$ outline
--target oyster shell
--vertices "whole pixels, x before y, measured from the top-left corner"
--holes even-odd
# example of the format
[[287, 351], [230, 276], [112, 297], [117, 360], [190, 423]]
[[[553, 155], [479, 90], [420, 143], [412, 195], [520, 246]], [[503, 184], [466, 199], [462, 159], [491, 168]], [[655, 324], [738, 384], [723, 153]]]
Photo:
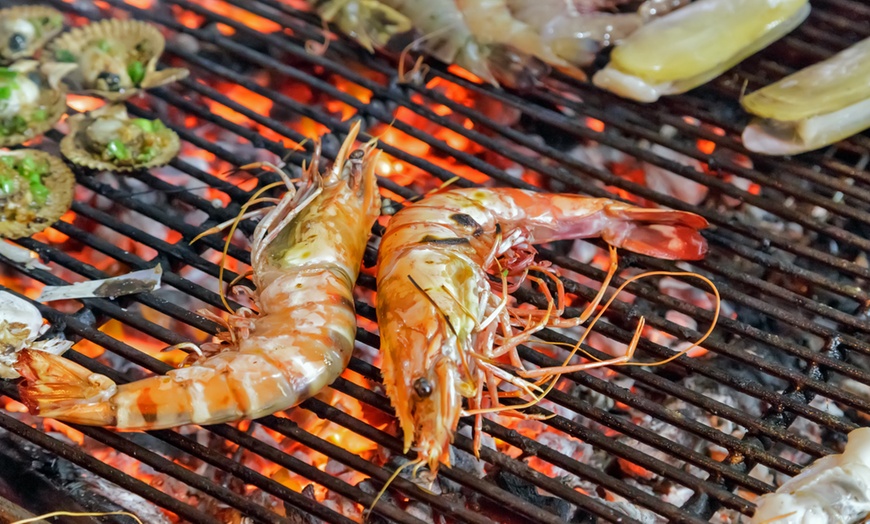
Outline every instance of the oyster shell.
[[[0, 238], [19, 238], [28, 236], [41, 231], [52, 225], [70, 208], [74, 194], [75, 180], [73, 173], [62, 160], [45, 152], [31, 149], [0, 152]], [[28, 175], [24, 172], [27, 168], [21, 166], [24, 161], [37, 168], [30, 173], [44, 171], [46, 174]]]
[[63, 64], [51, 62], [41, 64], [32, 60], [21, 60], [6, 68], [0, 68], [0, 146], [17, 145], [43, 134], [49, 129], [62, 117], [66, 110], [66, 88], [61, 82], [62, 78], [76, 68], [76, 64]]
[[14, 379], [20, 376], [14, 368], [19, 352], [25, 348], [49, 352], [56, 355], [60, 355], [69, 349], [74, 343], [59, 337], [55, 337], [45, 340], [37, 341], [36, 339], [45, 333], [49, 328], [48, 324], [44, 324], [42, 315], [32, 303], [6, 291], [0, 291], [0, 379]]
[[49, 6], [34, 5], [13, 7], [0, 10], [0, 63], [7, 64], [15, 60], [32, 56], [48, 42], [63, 30], [63, 14]]
[[109, 19], [93, 23], [73, 30], [62, 35], [50, 44], [49, 49], [54, 59], [63, 62], [73, 62], [79, 65], [79, 73], [72, 79], [73, 91], [98, 96], [114, 102], [124, 100], [143, 90], [173, 82], [185, 78], [189, 73], [188, 69], [176, 68], [156, 70], [156, 66], [165, 46], [165, 38], [155, 26], [141, 21]]
[[75, 115], [69, 118], [70, 132], [61, 142], [60, 147], [64, 156], [75, 164], [97, 170], [118, 171], [128, 171], [159, 166], [167, 163], [176, 156], [180, 148], [180, 142], [177, 134], [164, 126], [160, 120], [151, 120], [130, 118], [124, 106], [119, 104], [105, 106], [89, 113]]

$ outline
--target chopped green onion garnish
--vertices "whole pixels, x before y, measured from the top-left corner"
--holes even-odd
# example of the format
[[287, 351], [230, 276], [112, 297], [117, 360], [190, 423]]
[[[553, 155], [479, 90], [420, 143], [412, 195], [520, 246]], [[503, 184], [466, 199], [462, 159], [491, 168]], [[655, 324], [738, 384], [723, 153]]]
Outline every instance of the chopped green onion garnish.
[[35, 175], [39, 176], [38, 175], [40, 171], [39, 166], [37, 162], [34, 158], [27, 156], [21, 160], [17, 168], [19, 172], [26, 178], [30, 178]]
[[7, 85], [5, 86], [0, 86], [0, 100], [7, 100], [11, 98], [12, 94], [12, 87]]
[[42, 122], [46, 120], [47, 116], [47, 112], [43, 109], [35, 109], [31, 114], [31, 120], [35, 122]]
[[63, 49], [56, 51], [55, 55], [57, 60], [61, 62], [70, 62], [68, 63], [76, 62], [76, 57], [68, 50]]
[[0, 68], [0, 79], [5, 80], [12, 80], [16, 78], [18, 74], [16, 71], [9, 70], [8, 68]]
[[108, 41], [104, 39], [102, 39], [97, 43], [97, 47], [101, 50], [105, 52], [109, 52], [111, 49], [111, 47]]
[[111, 156], [119, 160], [128, 160], [130, 157], [129, 152], [123, 142], [119, 140], [111, 140], [107, 146], [107, 150]]
[[30, 186], [30, 190], [35, 202], [39, 205], [43, 205], [46, 201], [49, 194], [49, 189], [45, 185], [40, 182], [35, 182], [31, 181]]
[[14, 168], [16, 164], [16, 160], [13, 156], [9, 155], [3, 155], [5, 156], [0, 156], [0, 161], [1, 161], [6, 165], [9, 167]]
[[132, 123], [146, 132], [151, 133], [155, 132], [155, 127], [154, 123], [150, 120], [140, 118], [138, 119], [133, 119]]
[[155, 148], [151, 146], [147, 146], [138, 156], [136, 161], [143, 162], [147, 162], [151, 160], [155, 157], [157, 152]]
[[145, 70], [144, 66], [141, 62], [137, 61], [132, 61], [128, 66], [127, 71], [130, 78], [134, 85], [138, 86], [144, 78], [145, 74]]
[[166, 127], [162, 121], [158, 119], [159, 120], [156, 120], [152, 121], [153, 125], [153, 131], [158, 132], [166, 129]]
[[14, 190], [13, 178], [8, 177], [0, 177], [0, 192], [6, 194], [11, 194]]

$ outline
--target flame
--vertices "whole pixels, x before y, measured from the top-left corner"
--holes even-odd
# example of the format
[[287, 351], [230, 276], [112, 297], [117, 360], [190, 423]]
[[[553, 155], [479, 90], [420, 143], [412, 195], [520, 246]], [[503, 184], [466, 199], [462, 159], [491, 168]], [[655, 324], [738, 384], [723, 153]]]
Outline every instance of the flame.
[[[192, 0], [192, 2], [244, 25], [251, 28], [264, 33], [270, 33], [281, 31], [282, 26], [276, 22], [259, 16], [247, 10], [227, 3], [219, 0]], [[234, 28], [222, 24], [217, 24], [218, 30], [223, 34], [228, 36], [236, 33]]]
[[99, 98], [71, 94], [67, 96], [67, 104], [72, 108], [78, 111], [83, 112], [91, 111], [102, 107], [106, 102]]
[[150, 9], [154, 4], [154, 0], [125, 0], [126, 3], [137, 8], [145, 10]]

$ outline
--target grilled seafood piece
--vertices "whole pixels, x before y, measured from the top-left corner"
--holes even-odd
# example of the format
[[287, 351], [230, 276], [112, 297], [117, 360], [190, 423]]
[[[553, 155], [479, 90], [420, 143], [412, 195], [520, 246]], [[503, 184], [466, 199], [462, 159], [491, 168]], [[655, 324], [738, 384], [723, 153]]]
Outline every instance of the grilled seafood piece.
[[620, 14], [589, 13], [573, 2], [558, 0], [438, 0], [430, 2], [419, 0], [309, 0], [323, 19], [336, 24], [341, 31], [355, 39], [369, 50], [391, 48], [396, 51], [396, 43], [416, 39], [411, 46], [445, 63], [454, 63], [488, 83], [521, 88], [531, 86], [553, 66], [575, 77], [585, 78], [585, 73], [577, 68], [590, 64], [600, 48], [619, 40], [640, 26], [642, 19], [638, 13]]
[[[258, 191], [248, 204], [274, 200], [260, 198], [265, 190], [286, 184], [287, 194], [262, 218], [253, 235], [251, 257], [256, 293], [252, 292], [259, 314], [245, 309], [232, 313], [224, 323], [228, 329], [217, 348], [201, 348], [212, 355], [199, 357], [192, 365], [121, 386], [62, 357], [23, 350], [15, 368], [25, 379], [20, 388], [22, 400], [34, 414], [87, 425], [111, 426], [127, 430], [145, 430], [191, 424], [213, 424], [263, 416], [291, 407], [321, 391], [341, 374], [351, 358], [356, 332], [353, 290], [372, 225], [381, 212], [375, 173], [379, 152], [371, 142], [360, 149], [351, 150], [360, 127], [357, 123], [343, 144], [332, 170], [319, 174], [319, 145], [297, 191], [288, 176], [280, 171], [283, 180]], [[244, 215], [264, 214], [259, 210]]]
[[17, 354], [25, 348], [57, 355], [62, 354], [71, 347], [73, 343], [57, 337], [39, 341], [35, 340], [48, 330], [49, 326], [43, 323], [43, 318], [38, 309], [28, 301], [6, 291], [0, 291], [0, 379], [14, 379], [20, 377], [13, 367], [17, 359]]
[[[498, 406], [497, 382], [506, 381], [532, 395], [529, 385], [503, 370], [496, 361], [506, 355], [517, 369], [524, 367], [515, 349], [546, 325], [563, 327], [580, 325], [593, 313], [608, 286], [606, 280], [598, 297], [579, 319], [561, 319], [564, 297], [559, 297], [557, 306], [544, 311], [507, 307], [508, 276], [543, 283], [538, 277], [527, 276], [528, 269], [545, 270], [543, 264], [535, 264], [532, 244], [567, 239], [600, 237], [610, 244], [662, 259], [702, 259], [708, 246], [697, 230], [708, 226], [703, 217], [687, 212], [641, 208], [608, 200], [573, 195], [536, 193], [522, 190], [473, 188], [444, 191], [403, 209], [392, 218], [382, 238], [379, 250], [377, 314], [384, 357], [382, 372], [387, 393], [397, 413], [404, 436], [405, 451], [413, 448], [434, 473], [442, 462], [449, 465], [449, 448], [462, 411], [462, 397], [468, 398], [471, 412], [477, 416], [475, 427], [480, 430], [484, 384], [494, 406]], [[492, 289], [491, 278], [502, 281], [502, 299]], [[615, 248], [608, 280], [617, 271]], [[606, 364], [624, 362], [631, 358], [629, 354]]]
[[849, 433], [848, 442], [842, 454], [829, 455], [817, 460], [798, 475], [786, 482], [774, 493], [763, 495], [756, 502], [757, 507], [751, 524], [845, 524], [865, 522], [870, 514], [870, 428], [859, 428]]
[[165, 38], [155, 26], [141, 21], [109, 19], [76, 28], [62, 35], [50, 44], [49, 49], [55, 60], [79, 64], [78, 74], [70, 80], [74, 92], [99, 96], [111, 101], [124, 100], [143, 90], [163, 85], [185, 78], [189, 73], [188, 69], [179, 68], [155, 69], [165, 46]]
[[75, 64], [46, 63], [42, 64], [32, 60], [21, 60], [8, 67], [0, 67], [0, 146], [18, 145], [42, 134], [52, 127], [66, 112], [66, 91], [60, 80], [76, 68]]
[[746, 110], [757, 117], [745, 129], [742, 136], [744, 145], [749, 150], [770, 155], [784, 155], [797, 154], [827, 146], [870, 128], [870, 37], [823, 61], [792, 74], [742, 98], [741, 103]]
[[42, 231], [58, 220], [70, 208], [74, 194], [75, 180], [74, 175], [62, 160], [42, 151], [27, 149], [0, 152], [0, 238], [21, 238]]
[[76, 164], [96, 170], [123, 171], [154, 167], [166, 164], [176, 156], [180, 148], [179, 136], [160, 121], [129, 117], [123, 104], [105, 106], [85, 114], [78, 114], [69, 118], [70, 132], [61, 142], [61, 150], [65, 157]]
[[655, 102], [660, 96], [684, 93], [709, 81], [781, 38], [795, 28], [809, 15], [810, 7], [807, 0], [700, 0], [651, 22], [631, 35], [613, 50], [608, 65], [593, 76], [593, 84], [622, 96], [642, 102]]
[[22, 58], [31, 57], [49, 41], [63, 30], [63, 15], [58, 11], [47, 6], [33, 5], [35, 6], [22, 6], [0, 9], [0, 63], [6, 64]]

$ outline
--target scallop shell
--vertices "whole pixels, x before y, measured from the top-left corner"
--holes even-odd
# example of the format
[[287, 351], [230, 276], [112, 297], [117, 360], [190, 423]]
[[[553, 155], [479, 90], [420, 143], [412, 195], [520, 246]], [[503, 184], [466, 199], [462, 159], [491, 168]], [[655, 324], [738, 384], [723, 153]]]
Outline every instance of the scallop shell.
[[47, 113], [45, 120], [38, 122], [30, 122], [27, 130], [23, 133], [5, 136], [0, 136], [0, 147], [4, 147], [17, 145], [42, 135], [54, 126], [66, 112], [66, 88], [60, 81], [61, 77], [70, 72], [70, 68], [63, 65], [58, 65], [56, 73], [52, 63], [42, 65], [43, 74], [46, 74], [53, 89], [42, 90], [40, 103], [45, 106]]
[[127, 120], [129, 117], [123, 105], [114, 105], [112, 106], [105, 106], [89, 113], [74, 115], [67, 120], [71, 131], [61, 140], [60, 148], [63, 155], [74, 164], [96, 170], [104, 171], [125, 172], [162, 166], [171, 161], [178, 153], [180, 149], [180, 141], [178, 136], [173, 130], [166, 128], [163, 132], [170, 133], [170, 143], [161, 153], [146, 163], [126, 166], [117, 166], [98, 157], [80, 145], [76, 139], [79, 133], [84, 132], [86, 128], [84, 124], [89, 117], [93, 118], [106, 115], [110, 115], [120, 120]]
[[54, 37], [63, 31], [63, 14], [60, 12], [50, 7], [41, 5], [34, 5], [32, 6], [22, 6], [12, 7], [0, 10], [0, 20], [13, 20], [25, 18], [29, 19], [46, 16], [51, 17], [59, 17], [61, 21], [61, 25], [57, 29], [48, 31], [44, 33], [38, 38], [34, 40], [23, 50], [14, 53], [10, 48], [8, 40], [4, 41], [0, 41], [0, 60], [4, 63], [9, 63], [18, 59], [32, 56]]
[[165, 38], [155, 26], [141, 21], [129, 20], [107, 19], [74, 29], [62, 35], [50, 44], [49, 49], [56, 59], [58, 52], [67, 51], [78, 58], [89, 43], [102, 39], [123, 43], [130, 48], [142, 41], [148, 41], [153, 52], [145, 64], [145, 73], [140, 86], [117, 92], [95, 89], [87, 85], [82, 85], [81, 93], [99, 96], [113, 102], [125, 100], [143, 90], [167, 84], [188, 77], [189, 71], [183, 68], [170, 68], [157, 71], [156, 66], [165, 46]]
[[13, 151], [2, 152], [0, 155], [20, 156], [31, 155], [48, 161], [50, 166], [50, 174], [43, 179], [44, 184], [51, 189], [46, 205], [38, 212], [37, 219], [26, 223], [0, 220], [0, 238], [19, 238], [26, 237], [39, 232], [49, 227], [59, 219], [70, 207], [73, 199], [75, 186], [75, 179], [74, 175], [67, 165], [59, 158], [42, 151], [31, 149], [22, 149]]

